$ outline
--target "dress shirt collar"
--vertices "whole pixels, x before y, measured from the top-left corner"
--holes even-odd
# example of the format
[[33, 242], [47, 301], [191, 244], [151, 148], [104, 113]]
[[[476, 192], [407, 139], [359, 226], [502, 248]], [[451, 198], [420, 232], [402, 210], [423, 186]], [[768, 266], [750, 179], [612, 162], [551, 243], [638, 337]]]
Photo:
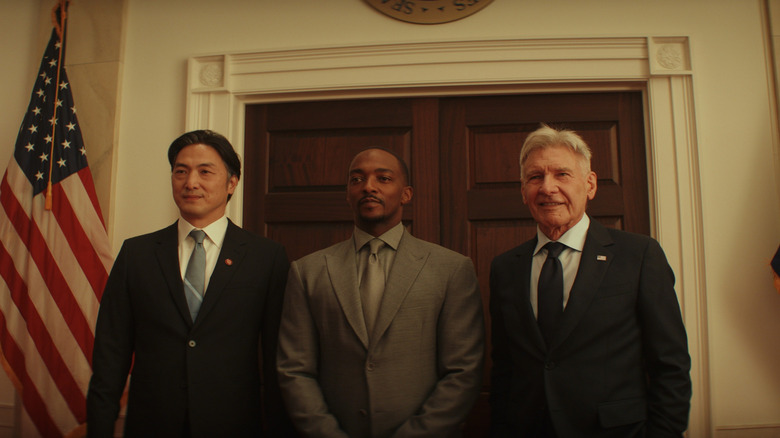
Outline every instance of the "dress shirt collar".
[[[589, 216], [586, 213], [577, 224], [563, 234], [557, 241], [564, 244], [569, 248], [576, 250], [580, 252], [583, 250], [590, 222]], [[543, 248], [545, 244], [551, 241], [537, 226], [537, 244], [533, 254], [536, 255]]]
[[[207, 237], [217, 248], [221, 248], [225, 237], [228, 224], [228, 220], [225, 214], [221, 218], [202, 228], [201, 229], [205, 232]], [[178, 232], [179, 244], [185, 241], [191, 231], [196, 228], [184, 219], [181, 216], [178, 221]]]
[[[398, 224], [378, 237], [381, 240], [388, 246], [396, 250], [397, 250], [405, 229], [402, 222], [399, 222]], [[366, 243], [375, 237], [357, 227], [355, 227], [353, 233], [353, 238], [355, 246], [355, 251], [359, 252]]]

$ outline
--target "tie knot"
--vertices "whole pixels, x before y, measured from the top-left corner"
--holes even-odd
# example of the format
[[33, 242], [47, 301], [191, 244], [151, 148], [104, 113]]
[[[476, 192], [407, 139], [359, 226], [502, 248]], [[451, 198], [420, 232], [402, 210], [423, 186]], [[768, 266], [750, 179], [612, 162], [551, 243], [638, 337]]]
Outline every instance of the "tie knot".
[[203, 230], [199, 230], [195, 229], [191, 231], [189, 235], [199, 244], [202, 244], [205, 238], [206, 234]]
[[558, 242], [548, 242], [544, 247], [546, 248], [548, 253], [548, 257], [557, 258], [560, 254], [567, 246], [563, 244]]
[[369, 242], [370, 250], [370, 254], [375, 255], [377, 254], [381, 247], [385, 245], [384, 241], [378, 238], [375, 238], [370, 241]]

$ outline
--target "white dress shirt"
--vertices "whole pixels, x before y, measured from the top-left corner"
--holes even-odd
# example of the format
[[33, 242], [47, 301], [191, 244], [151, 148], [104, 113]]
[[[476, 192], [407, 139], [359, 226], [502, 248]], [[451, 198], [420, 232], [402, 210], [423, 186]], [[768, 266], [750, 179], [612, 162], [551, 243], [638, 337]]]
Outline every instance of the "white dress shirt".
[[[380, 263], [386, 280], [393, 263], [398, 246], [405, 230], [402, 221], [398, 224], [378, 237], [386, 244], [378, 251], [378, 259]], [[358, 277], [358, 285], [360, 285], [367, 261], [369, 257], [362, 257], [360, 252], [367, 242], [375, 238], [374, 236], [356, 227], [355, 226], [353, 233], [357, 262], [356, 266]], [[371, 251], [368, 247], [364, 251]]]
[[[588, 215], [583, 215], [582, 219], [573, 227], [564, 233], [557, 241], [567, 246], [561, 253], [558, 258], [561, 262], [563, 269], [564, 291], [562, 303], [564, 310], [568, 302], [573, 284], [578, 270], [590, 222]], [[537, 235], [538, 241], [532, 261], [530, 292], [530, 299], [534, 313], [538, 317], [538, 281], [542, 267], [547, 257], [547, 250], [543, 248], [551, 240], [537, 227]]]
[[[228, 224], [228, 220], [226, 216], [222, 217], [203, 228], [201, 228], [206, 234], [203, 244], [206, 255], [206, 267], [204, 289], [208, 289], [210, 277], [214, 270], [223, 244]], [[178, 250], [180, 270], [182, 279], [184, 278], [188, 263], [195, 245], [195, 240], [188, 235], [192, 230], [196, 228], [184, 219], [180, 217], [178, 223]]]

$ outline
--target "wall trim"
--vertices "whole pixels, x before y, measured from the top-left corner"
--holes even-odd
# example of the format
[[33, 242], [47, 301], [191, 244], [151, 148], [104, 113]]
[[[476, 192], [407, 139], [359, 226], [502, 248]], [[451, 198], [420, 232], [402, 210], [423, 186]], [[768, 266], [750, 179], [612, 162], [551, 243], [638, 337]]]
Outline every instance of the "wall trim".
[[[226, 134], [241, 154], [244, 146], [244, 106], [254, 103], [436, 95], [496, 94], [641, 89], [645, 97], [651, 218], [654, 234], [663, 246], [678, 279], [677, 289], [688, 333], [693, 367], [691, 375], [694, 389], [688, 436], [705, 437], [713, 435], [710, 418], [706, 299], [703, 228], [698, 147], [690, 40], [688, 36], [631, 36], [629, 37], [474, 40], [316, 47], [241, 53], [222, 53], [193, 57], [188, 60], [186, 129], [210, 128]], [[228, 203], [228, 214], [240, 223], [242, 215], [243, 185], [239, 185], [232, 203]]]
[[777, 438], [780, 434], [780, 424], [765, 424], [761, 425], [730, 425], [718, 426], [715, 430], [714, 436], [717, 438], [740, 438], [748, 436], [752, 438]]
[[[12, 433], [14, 429], [16, 414], [16, 406], [13, 404], [0, 404], [0, 436], [12, 436]], [[7, 431], [10, 432], [6, 435], [2, 431]]]

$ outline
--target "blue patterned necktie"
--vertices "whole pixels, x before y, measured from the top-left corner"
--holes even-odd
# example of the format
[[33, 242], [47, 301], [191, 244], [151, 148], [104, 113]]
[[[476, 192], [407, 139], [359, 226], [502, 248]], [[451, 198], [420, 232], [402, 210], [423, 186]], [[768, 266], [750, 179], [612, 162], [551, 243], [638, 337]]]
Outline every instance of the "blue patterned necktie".
[[184, 283], [185, 295], [193, 323], [196, 318], [203, 299], [205, 280], [205, 271], [206, 257], [203, 242], [206, 235], [204, 231], [200, 230], [192, 230], [189, 235], [195, 240], [195, 245], [185, 272]]

